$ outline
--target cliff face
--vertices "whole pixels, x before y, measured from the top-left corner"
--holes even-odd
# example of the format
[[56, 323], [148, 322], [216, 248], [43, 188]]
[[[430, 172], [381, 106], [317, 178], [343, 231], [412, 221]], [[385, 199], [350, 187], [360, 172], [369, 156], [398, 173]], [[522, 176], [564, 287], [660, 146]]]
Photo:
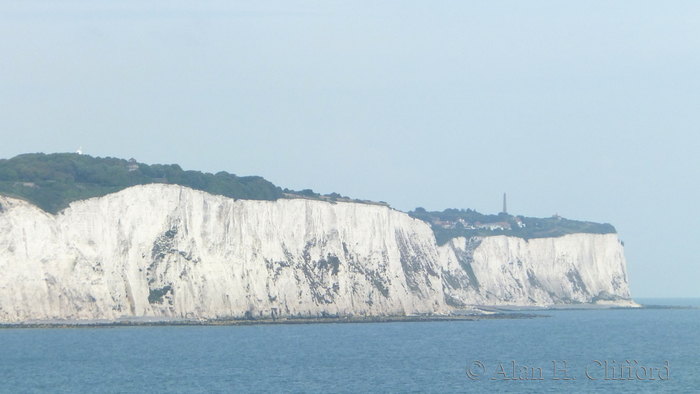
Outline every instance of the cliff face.
[[429, 225], [383, 206], [303, 200], [254, 201], [230, 199], [172, 185], [136, 186], [108, 196], [76, 202], [58, 215], [51, 215], [23, 201], [0, 197], [0, 321], [11, 322], [33, 319], [114, 319], [123, 316], [162, 316], [207, 318], [342, 315], [383, 315], [449, 312], [452, 306], [501, 303], [540, 304], [629, 298], [622, 248], [615, 235], [575, 235], [554, 239], [524, 240], [502, 236], [468, 240], [457, 239], [438, 249]]
[[253, 201], [228, 199], [177, 186], [152, 185], [131, 188], [105, 197], [77, 202], [58, 215], [51, 216], [23, 201], [0, 199], [4, 211], [0, 216], [0, 317], [4, 322], [38, 318], [112, 319], [124, 315], [144, 315], [212, 318], [335, 314], [403, 314], [445, 312], [437, 250], [429, 228], [423, 223], [386, 207], [344, 203], [332, 204], [306, 200]]
[[524, 239], [504, 236], [464, 238], [453, 239], [440, 249], [445, 296], [448, 304], [459, 307], [466, 303], [486, 305], [502, 304], [537, 305], [614, 302], [621, 305], [635, 305], [630, 300], [623, 246], [615, 234], [573, 234], [555, 238]]

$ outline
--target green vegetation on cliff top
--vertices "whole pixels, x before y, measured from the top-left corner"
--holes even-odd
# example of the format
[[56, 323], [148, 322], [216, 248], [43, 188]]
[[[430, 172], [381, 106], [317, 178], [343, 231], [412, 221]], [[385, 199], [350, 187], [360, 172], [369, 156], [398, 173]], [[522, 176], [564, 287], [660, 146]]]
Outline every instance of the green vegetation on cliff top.
[[432, 225], [438, 245], [443, 245], [453, 238], [462, 237], [505, 235], [527, 239], [536, 238], [557, 237], [577, 233], [586, 233], [603, 234], [616, 233], [616, 229], [609, 223], [598, 223], [565, 219], [557, 215], [547, 218], [539, 218], [510, 215], [502, 212], [497, 215], [485, 215], [470, 209], [447, 209], [442, 212], [437, 211], [429, 212], [420, 207], [407, 213], [413, 217], [424, 221]]
[[276, 200], [282, 198], [300, 198], [336, 202], [341, 201], [380, 205], [389, 205], [383, 202], [375, 202], [344, 197], [337, 193], [323, 195], [308, 189], [297, 191], [280, 188], [259, 176], [250, 176], [240, 177], [223, 171], [215, 174], [183, 170], [178, 164], [164, 165], [149, 165], [130, 160], [108, 157], [102, 158], [74, 153], [63, 153], [49, 154], [37, 153], [20, 155], [10, 159], [0, 159], [0, 195], [24, 199], [46, 211], [55, 214], [67, 207], [71, 202], [114, 193], [132, 186], [156, 183], [174, 184], [236, 199], [263, 200]]
[[[164, 165], [149, 165], [130, 160], [106, 157], [102, 158], [74, 153], [63, 153], [49, 154], [38, 153], [20, 155], [10, 159], [0, 159], [0, 195], [24, 199], [46, 211], [55, 214], [67, 207], [71, 202], [114, 193], [132, 186], [159, 183], [175, 184], [236, 199], [275, 200], [282, 198], [304, 198], [331, 202], [344, 201], [389, 206], [384, 202], [354, 200], [336, 193], [321, 195], [309, 189], [295, 191], [278, 187], [261, 177], [253, 176], [240, 177], [223, 171], [215, 174], [183, 170], [178, 164]], [[501, 234], [525, 238], [556, 237], [573, 233], [616, 233], [613, 225], [569, 220], [558, 217], [540, 218], [517, 217], [502, 213], [498, 215], [484, 215], [472, 210], [448, 209], [442, 212], [428, 212], [420, 207], [407, 213], [432, 225], [438, 244], [444, 244], [450, 239], [461, 236], [488, 236]]]
[[261, 177], [253, 176], [241, 177], [225, 172], [214, 174], [195, 171], [184, 171], [178, 164], [166, 165], [150, 165], [114, 158], [99, 158], [73, 153], [45, 154], [23, 154], [7, 160], [0, 160], [0, 194], [24, 199], [46, 211], [54, 214], [65, 208], [73, 201], [102, 196], [119, 191], [132, 186], [154, 183], [164, 183], [175, 184], [237, 199], [276, 200], [285, 196], [282, 190]]

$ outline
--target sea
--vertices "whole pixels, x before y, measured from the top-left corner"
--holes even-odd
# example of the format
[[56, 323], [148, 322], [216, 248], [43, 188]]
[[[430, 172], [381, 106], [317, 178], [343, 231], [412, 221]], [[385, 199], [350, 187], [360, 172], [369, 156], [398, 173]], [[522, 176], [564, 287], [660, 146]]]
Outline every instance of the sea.
[[254, 325], [250, 326], [132, 326], [92, 328], [22, 328], [0, 329], [0, 393], [348, 393], [365, 392], [392, 393], [440, 393], [481, 392], [504, 393], [581, 392], [617, 392], [621, 393], [658, 392], [690, 393], [700, 391], [700, 299], [640, 299], [636, 302], [659, 307], [639, 309], [557, 310], [535, 311], [535, 318], [437, 322]]

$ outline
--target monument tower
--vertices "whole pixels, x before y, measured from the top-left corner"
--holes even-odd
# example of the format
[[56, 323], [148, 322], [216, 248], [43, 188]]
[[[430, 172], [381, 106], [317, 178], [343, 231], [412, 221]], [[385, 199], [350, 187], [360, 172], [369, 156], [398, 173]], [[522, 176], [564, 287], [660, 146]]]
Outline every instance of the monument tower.
[[503, 200], [503, 213], [507, 213], [507, 206], [506, 193], [504, 193]]

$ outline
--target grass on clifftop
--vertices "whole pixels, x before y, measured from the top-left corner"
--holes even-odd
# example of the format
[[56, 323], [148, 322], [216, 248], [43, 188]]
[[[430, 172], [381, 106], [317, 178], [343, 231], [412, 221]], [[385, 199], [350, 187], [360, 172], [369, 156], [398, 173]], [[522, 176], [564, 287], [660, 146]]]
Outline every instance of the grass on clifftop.
[[[609, 223], [598, 223], [565, 219], [557, 215], [547, 218], [539, 218], [510, 215], [506, 213], [501, 213], [497, 215], [485, 215], [470, 209], [447, 209], [442, 212], [437, 211], [429, 212], [422, 208], [418, 208], [407, 213], [413, 217], [424, 221], [431, 225], [438, 245], [443, 245], [453, 238], [462, 237], [505, 235], [527, 239], [536, 238], [558, 237], [570, 234], [581, 233], [604, 234], [616, 233], [616, 229]], [[489, 224], [501, 224], [490, 229], [487, 225]]]
[[213, 174], [196, 171], [184, 171], [178, 164], [166, 165], [151, 165], [115, 158], [99, 158], [73, 153], [63, 153], [49, 154], [38, 153], [20, 155], [8, 160], [0, 158], [0, 194], [26, 200], [46, 211], [54, 214], [67, 207], [71, 202], [114, 193], [132, 186], [156, 183], [176, 184], [194, 189], [238, 199], [275, 200], [284, 197], [283, 191], [262, 177], [254, 176], [241, 177], [225, 172]]
[[[20, 155], [10, 159], [0, 159], [0, 195], [24, 199], [46, 211], [55, 214], [67, 207], [71, 202], [111, 194], [132, 186], [156, 183], [175, 184], [217, 195], [238, 199], [263, 200], [275, 200], [283, 198], [301, 198], [331, 202], [350, 202], [388, 206], [388, 203], [354, 199], [335, 193], [323, 195], [309, 189], [295, 191], [278, 187], [261, 177], [253, 176], [240, 177], [223, 171], [215, 174], [183, 170], [178, 164], [164, 165], [149, 165], [130, 160], [107, 157], [102, 158], [74, 153], [63, 153], [49, 154], [38, 153]], [[505, 214], [485, 215], [472, 210], [447, 209], [442, 212], [429, 212], [421, 207], [407, 214], [430, 223], [439, 246], [456, 237], [506, 235], [524, 238], [556, 237], [576, 233], [616, 233], [615, 228], [611, 225], [565, 219], [557, 216], [549, 218], [532, 218]], [[482, 226], [498, 222], [511, 229]]]
[[36, 153], [20, 155], [10, 159], [0, 159], [0, 195], [18, 198], [26, 200], [47, 212], [55, 214], [67, 207], [71, 202], [105, 195], [117, 192], [132, 186], [155, 183], [174, 184], [184, 186], [216, 195], [221, 195], [236, 199], [261, 200], [275, 200], [283, 198], [298, 198], [332, 202], [350, 202], [389, 206], [384, 202], [353, 199], [334, 192], [324, 196], [309, 189], [298, 191], [280, 188], [260, 176], [249, 176], [241, 177], [222, 171], [215, 174], [183, 170], [178, 164], [164, 165], [159, 164], [151, 165], [137, 162], [133, 159], [129, 160], [108, 157], [102, 158], [74, 153], [60, 153], [50, 154]]

